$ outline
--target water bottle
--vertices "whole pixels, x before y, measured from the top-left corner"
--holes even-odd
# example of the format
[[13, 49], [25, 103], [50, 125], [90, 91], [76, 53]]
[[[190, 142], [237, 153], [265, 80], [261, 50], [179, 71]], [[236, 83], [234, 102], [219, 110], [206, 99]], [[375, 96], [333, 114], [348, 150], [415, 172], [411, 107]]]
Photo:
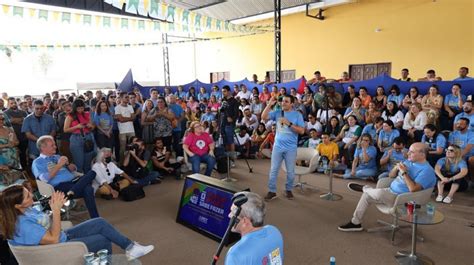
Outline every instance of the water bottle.
[[217, 147], [219, 147], [223, 145], [223, 140], [222, 135], [220, 135], [218, 140]]
[[330, 257], [330, 265], [336, 265], [336, 261], [335, 257], [331, 256], [333, 257]]

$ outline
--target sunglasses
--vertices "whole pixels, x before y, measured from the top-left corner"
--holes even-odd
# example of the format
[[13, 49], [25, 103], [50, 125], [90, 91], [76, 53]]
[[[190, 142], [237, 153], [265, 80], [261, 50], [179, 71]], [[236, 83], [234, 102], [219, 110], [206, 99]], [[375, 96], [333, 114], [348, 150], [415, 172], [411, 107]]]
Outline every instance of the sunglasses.
[[451, 148], [449, 148], [445, 150], [447, 151], [445, 152], [454, 152], [455, 150]]

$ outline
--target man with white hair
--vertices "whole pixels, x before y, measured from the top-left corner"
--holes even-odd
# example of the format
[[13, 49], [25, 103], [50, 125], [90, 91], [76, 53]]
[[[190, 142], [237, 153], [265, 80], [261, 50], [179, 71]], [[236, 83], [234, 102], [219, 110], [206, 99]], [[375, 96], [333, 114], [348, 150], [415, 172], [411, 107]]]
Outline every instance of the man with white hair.
[[[427, 152], [427, 146], [423, 143], [418, 142], [411, 145], [408, 152], [408, 160], [398, 163], [389, 173], [389, 177], [394, 178], [389, 188], [373, 188], [366, 186], [362, 187], [358, 186], [364, 192], [360, 199], [350, 222], [337, 228], [341, 231], [363, 231], [361, 223], [366, 210], [370, 204], [377, 203], [388, 205], [392, 205], [399, 194], [414, 192], [431, 188], [435, 186], [437, 180], [433, 169], [426, 160]], [[351, 184], [353, 188], [355, 186]]]
[[70, 198], [84, 198], [85, 203], [91, 218], [95, 218], [99, 216], [95, 200], [94, 192], [91, 184], [96, 176], [95, 171], [90, 171], [86, 174], [76, 179], [73, 173], [77, 169], [75, 165], [69, 162], [67, 157], [56, 154], [56, 144], [53, 137], [48, 135], [45, 135], [38, 138], [36, 144], [40, 154], [32, 163], [32, 171], [35, 177], [40, 180], [46, 182], [51, 185], [57, 190], [64, 192]]
[[[242, 239], [230, 248], [226, 256], [225, 265], [239, 265], [243, 264], [250, 265], [273, 264], [283, 264], [283, 239], [281, 233], [275, 226], [269, 225], [264, 226], [265, 210], [265, 204], [263, 200], [258, 194], [250, 192], [240, 192], [233, 197], [244, 195], [248, 200], [241, 206], [241, 211], [237, 219], [237, 223], [232, 227], [232, 231], [240, 234]], [[233, 204], [229, 216], [231, 218], [236, 214], [237, 206]]]

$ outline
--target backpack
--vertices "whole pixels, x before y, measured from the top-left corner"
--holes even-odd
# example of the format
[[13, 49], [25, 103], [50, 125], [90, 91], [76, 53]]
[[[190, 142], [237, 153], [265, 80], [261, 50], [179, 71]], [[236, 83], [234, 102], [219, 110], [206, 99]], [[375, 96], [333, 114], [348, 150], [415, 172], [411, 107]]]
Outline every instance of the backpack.
[[145, 194], [142, 186], [137, 184], [133, 184], [121, 190], [119, 194], [123, 201], [132, 201], [144, 198], [145, 196]]

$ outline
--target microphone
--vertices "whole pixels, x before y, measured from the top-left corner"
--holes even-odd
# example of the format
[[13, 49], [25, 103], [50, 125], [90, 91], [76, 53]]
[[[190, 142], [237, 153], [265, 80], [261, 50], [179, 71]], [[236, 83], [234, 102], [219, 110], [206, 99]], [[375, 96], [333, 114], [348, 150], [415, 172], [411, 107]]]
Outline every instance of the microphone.
[[232, 202], [236, 207], [240, 207], [248, 201], [248, 200], [247, 196], [243, 193], [236, 193], [232, 198]]

